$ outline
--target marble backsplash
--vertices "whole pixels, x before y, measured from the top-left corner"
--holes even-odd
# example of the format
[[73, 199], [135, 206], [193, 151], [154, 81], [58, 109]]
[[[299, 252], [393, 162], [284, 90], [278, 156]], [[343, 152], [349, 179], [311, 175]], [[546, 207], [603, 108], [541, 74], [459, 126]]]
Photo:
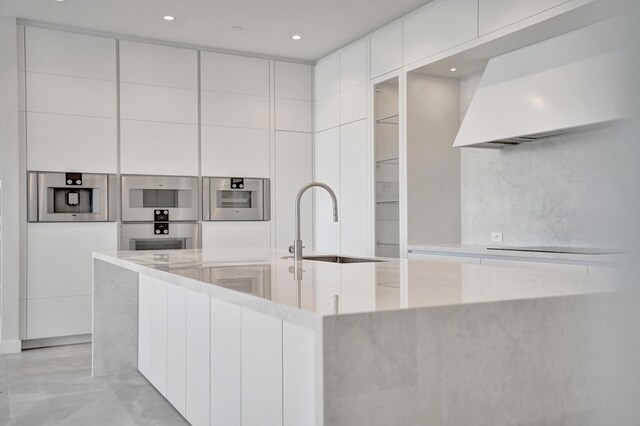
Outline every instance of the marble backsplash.
[[[490, 244], [490, 232], [503, 232], [504, 245], [535, 245], [601, 247], [615, 246], [626, 231], [638, 226], [630, 222], [632, 210], [636, 209], [637, 194], [623, 194], [631, 179], [636, 179], [632, 158], [638, 158], [638, 149], [627, 143], [613, 130], [597, 130], [498, 150], [484, 149], [463, 149], [461, 153], [461, 208], [462, 244]], [[481, 75], [475, 75], [461, 80], [461, 120], [468, 108]]]

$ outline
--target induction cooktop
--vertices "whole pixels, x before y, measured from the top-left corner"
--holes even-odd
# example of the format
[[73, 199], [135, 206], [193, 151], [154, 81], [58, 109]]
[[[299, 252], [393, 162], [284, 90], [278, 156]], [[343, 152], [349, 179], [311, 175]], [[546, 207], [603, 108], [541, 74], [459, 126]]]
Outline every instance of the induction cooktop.
[[492, 247], [487, 247], [487, 250], [507, 251], [530, 252], [555, 253], [568, 254], [602, 255], [607, 254], [615, 254], [620, 252], [613, 250], [593, 248], [585, 248], [563, 247], [543, 246], [521, 247], [499, 246]]

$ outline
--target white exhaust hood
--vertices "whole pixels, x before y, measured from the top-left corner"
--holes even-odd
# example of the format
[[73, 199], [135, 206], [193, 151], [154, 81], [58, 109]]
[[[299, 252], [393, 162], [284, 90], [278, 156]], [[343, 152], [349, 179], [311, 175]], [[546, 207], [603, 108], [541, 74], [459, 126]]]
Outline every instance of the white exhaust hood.
[[604, 125], [623, 118], [626, 110], [624, 106], [624, 58], [611, 36], [615, 32], [616, 22], [602, 22], [490, 59], [456, 138], [453, 147], [478, 147], [499, 148], [585, 130]]

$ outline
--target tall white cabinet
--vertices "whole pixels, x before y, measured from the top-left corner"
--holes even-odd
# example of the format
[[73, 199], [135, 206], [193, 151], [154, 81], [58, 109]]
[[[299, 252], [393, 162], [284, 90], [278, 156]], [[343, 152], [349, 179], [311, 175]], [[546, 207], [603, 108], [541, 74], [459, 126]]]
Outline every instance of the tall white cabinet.
[[[25, 95], [27, 170], [115, 173], [117, 169], [117, 116], [116, 41], [111, 39], [31, 27], [25, 27], [24, 39]], [[91, 333], [92, 251], [115, 251], [117, 230], [115, 223], [28, 223], [27, 228], [27, 281], [21, 292], [21, 308], [26, 311], [23, 315], [22, 339], [32, 339], [86, 334]]]
[[[271, 174], [270, 101], [270, 60], [245, 57], [209, 52], [201, 52], [201, 151], [200, 166], [202, 176], [227, 176], [269, 178]], [[271, 246], [271, 228], [269, 222], [203, 222], [202, 231], [203, 248]]]
[[316, 250], [322, 251], [365, 256], [372, 254], [371, 210], [370, 206], [372, 189], [372, 165], [370, 159], [372, 148], [369, 141], [368, 114], [369, 49], [367, 40], [362, 40], [320, 61], [316, 67], [316, 117], [314, 157], [315, 169], [315, 179], [330, 184], [339, 198], [340, 223], [332, 223], [331, 210], [331, 199], [319, 189], [316, 195]]

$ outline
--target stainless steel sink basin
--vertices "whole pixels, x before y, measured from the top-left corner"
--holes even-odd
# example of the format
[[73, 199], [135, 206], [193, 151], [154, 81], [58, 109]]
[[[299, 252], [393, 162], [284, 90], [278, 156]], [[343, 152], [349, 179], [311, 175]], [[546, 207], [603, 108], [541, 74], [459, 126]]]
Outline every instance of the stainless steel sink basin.
[[303, 260], [308, 260], [324, 262], [335, 263], [364, 263], [385, 262], [382, 260], [361, 258], [356, 258], [343, 256], [331, 255], [315, 255], [311, 256], [303, 256]]

